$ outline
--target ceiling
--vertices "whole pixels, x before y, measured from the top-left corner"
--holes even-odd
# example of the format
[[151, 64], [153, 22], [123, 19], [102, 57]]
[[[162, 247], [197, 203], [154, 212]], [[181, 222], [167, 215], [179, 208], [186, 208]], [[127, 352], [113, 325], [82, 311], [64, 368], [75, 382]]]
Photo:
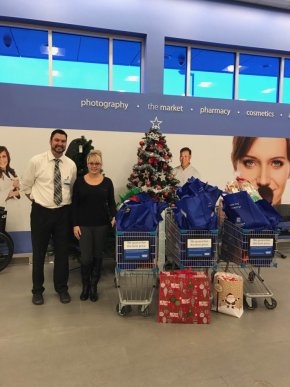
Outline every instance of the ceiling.
[[247, 3], [266, 7], [270, 7], [274, 8], [290, 10], [290, 0], [230, 0], [233, 2]]

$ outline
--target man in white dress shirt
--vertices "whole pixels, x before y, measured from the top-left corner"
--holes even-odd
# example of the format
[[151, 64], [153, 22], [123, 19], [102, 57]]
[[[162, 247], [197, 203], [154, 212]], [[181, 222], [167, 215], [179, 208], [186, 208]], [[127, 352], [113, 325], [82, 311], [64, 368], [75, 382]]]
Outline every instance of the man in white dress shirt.
[[191, 158], [191, 149], [187, 147], [185, 147], [180, 150], [180, 166], [177, 167], [173, 169], [173, 172], [175, 176], [175, 178], [179, 180], [179, 185], [182, 186], [186, 183], [188, 179], [192, 177], [201, 179], [199, 172], [190, 164]]
[[[56, 129], [51, 133], [50, 140], [50, 150], [44, 153], [36, 155], [29, 161], [28, 166], [21, 180], [21, 189], [32, 202], [31, 219], [31, 232], [33, 256], [33, 261], [32, 280], [33, 284], [32, 293], [33, 294], [32, 301], [34, 305], [42, 305], [44, 302], [43, 295], [44, 289], [44, 263], [47, 249], [50, 238], [52, 237], [54, 245], [54, 271], [53, 275], [55, 291], [59, 294], [60, 302], [68, 304], [71, 300], [67, 286], [69, 271], [68, 259], [70, 230], [71, 229], [70, 218], [70, 207], [72, 196], [72, 190], [74, 182], [76, 178], [77, 170], [74, 162], [63, 154], [66, 148], [67, 142], [67, 135], [62, 129]], [[60, 180], [58, 175], [58, 192], [59, 196], [56, 201], [55, 187], [55, 172], [56, 164], [59, 165], [60, 175]]]

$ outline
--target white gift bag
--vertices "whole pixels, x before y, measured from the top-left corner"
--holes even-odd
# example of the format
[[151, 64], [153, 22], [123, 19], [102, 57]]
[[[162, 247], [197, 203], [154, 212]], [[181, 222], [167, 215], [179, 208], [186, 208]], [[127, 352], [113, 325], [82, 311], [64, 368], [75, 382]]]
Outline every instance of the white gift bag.
[[225, 272], [217, 272], [214, 277], [213, 296], [213, 301], [211, 309], [221, 313], [227, 314], [236, 317], [240, 318], [243, 313], [243, 278], [236, 274]]

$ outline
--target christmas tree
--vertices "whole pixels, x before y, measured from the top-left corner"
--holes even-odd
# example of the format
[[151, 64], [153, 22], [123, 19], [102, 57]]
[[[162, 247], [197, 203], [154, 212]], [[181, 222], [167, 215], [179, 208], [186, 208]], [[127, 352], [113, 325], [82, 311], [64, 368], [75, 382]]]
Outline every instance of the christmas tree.
[[173, 169], [169, 164], [172, 158], [172, 155], [166, 143], [165, 135], [164, 137], [160, 130], [160, 125], [163, 121], [158, 121], [157, 116], [154, 121], [150, 121], [152, 125], [149, 131], [145, 135], [139, 143], [140, 146], [137, 151], [138, 161], [133, 167], [133, 171], [128, 179], [127, 188], [132, 190], [137, 187], [143, 192], [147, 192], [156, 200], [161, 201], [165, 201], [171, 204], [175, 203], [176, 195], [176, 188], [178, 181], [173, 174]]
[[92, 145], [92, 140], [88, 140], [83, 136], [79, 137], [81, 138], [77, 138], [72, 141], [71, 142], [68, 147], [66, 152], [66, 156], [72, 159], [75, 163], [77, 168], [77, 172], [78, 176], [82, 176], [86, 174], [87, 172], [87, 157], [90, 151], [91, 150], [95, 148]]

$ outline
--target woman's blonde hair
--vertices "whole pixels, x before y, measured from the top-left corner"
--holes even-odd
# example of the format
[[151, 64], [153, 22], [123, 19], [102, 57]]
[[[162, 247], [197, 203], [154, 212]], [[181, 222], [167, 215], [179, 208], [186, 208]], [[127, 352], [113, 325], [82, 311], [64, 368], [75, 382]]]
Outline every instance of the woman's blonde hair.
[[87, 158], [87, 163], [92, 160], [94, 160], [101, 163], [102, 165], [102, 152], [99, 150], [92, 150], [88, 153]]

